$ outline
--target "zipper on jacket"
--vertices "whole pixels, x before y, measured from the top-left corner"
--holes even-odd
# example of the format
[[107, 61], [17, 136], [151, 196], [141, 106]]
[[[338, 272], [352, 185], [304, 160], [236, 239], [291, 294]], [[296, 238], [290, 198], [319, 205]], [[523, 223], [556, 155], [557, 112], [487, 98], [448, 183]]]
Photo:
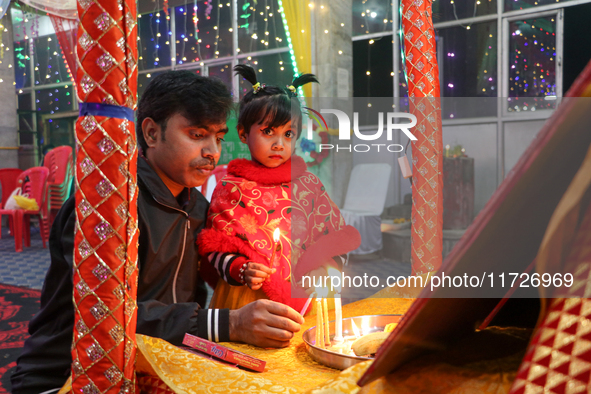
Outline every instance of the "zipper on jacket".
[[187, 220], [184, 233], [183, 244], [182, 252], [178, 263], [173, 281], [172, 296], [173, 294], [173, 303], [177, 303], [176, 287], [178, 276], [184, 255], [186, 245], [187, 233], [190, 228], [190, 219], [188, 213], [180, 209], [170, 206], [159, 201], [151, 194], [152, 198], [159, 204], [173, 210], [180, 212], [184, 214]]
[[190, 222], [189, 218], [187, 218], [184, 235], [183, 242], [183, 247], [179, 263], [176, 270], [173, 282], [173, 303], [177, 303], [176, 287], [178, 276], [184, 255], [186, 243], [188, 229], [190, 229]]

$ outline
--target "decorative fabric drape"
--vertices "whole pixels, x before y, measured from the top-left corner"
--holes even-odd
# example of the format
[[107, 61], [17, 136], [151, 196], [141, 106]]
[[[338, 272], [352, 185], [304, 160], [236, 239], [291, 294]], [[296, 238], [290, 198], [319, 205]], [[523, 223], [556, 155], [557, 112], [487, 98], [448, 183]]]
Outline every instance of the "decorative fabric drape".
[[[312, 73], [311, 37], [311, 20], [310, 9], [307, 1], [293, 0], [282, 0], [283, 12], [286, 19], [295, 57], [296, 64], [300, 73]], [[305, 97], [312, 97], [312, 85], [309, 84], [302, 87]]]
[[412, 270], [414, 274], [422, 274], [439, 269], [442, 261], [443, 205], [443, 176], [442, 137], [439, 76], [436, 54], [436, 46], [432, 18], [432, 0], [402, 0], [402, 22], [404, 34], [404, 44], [406, 61], [405, 66], [409, 88], [410, 110], [417, 118], [417, 124], [413, 131], [418, 140], [413, 142], [412, 224], [411, 249]]
[[134, 365], [136, 350], [135, 336], [137, 312], [137, 180], [136, 176], [137, 156], [133, 111], [136, 105], [137, 79], [137, 37], [135, 0], [78, 0], [78, 11], [80, 19], [77, 49], [78, 67], [76, 76], [78, 97], [80, 101], [80, 116], [76, 124], [77, 159], [76, 164], [76, 223], [73, 279], [74, 285], [75, 323], [72, 351], [72, 393], [131, 393], [135, 391]]
[[[546, 274], [553, 278], [558, 274], [572, 274], [572, 286], [539, 287], [541, 297], [543, 301], [538, 323], [509, 394], [516, 394], [540, 392], [565, 393], [576, 393], [591, 392], [591, 208], [589, 196], [591, 192], [591, 146], [589, 146], [585, 158], [553, 213], [540, 246], [536, 260], [536, 270], [540, 277]], [[591, 94], [591, 61], [564, 97], [562, 118], [556, 124], [581, 122], [577, 115], [588, 111]], [[577, 103], [573, 97], [586, 97]], [[548, 133], [540, 132], [543, 137]]]
[[67, 19], [76, 20], [78, 17], [76, 5], [76, 0], [19, 0], [23, 3], [31, 7], [49, 14], [61, 17]]
[[53, 26], [60, 46], [71, 76], [74, 78], [76, 74], [76, 69], [77, 69], [75, 52], [76, 44], [76, 39], [78, 27], [77, 21], [72, 20], [50, 14], [49, 15]]

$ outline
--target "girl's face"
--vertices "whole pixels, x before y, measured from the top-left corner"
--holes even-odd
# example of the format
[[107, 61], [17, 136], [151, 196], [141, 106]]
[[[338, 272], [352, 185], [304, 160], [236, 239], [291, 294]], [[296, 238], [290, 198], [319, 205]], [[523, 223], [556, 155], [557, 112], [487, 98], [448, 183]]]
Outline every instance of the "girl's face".
[[242, 126], [238, 126], [238, 130], [239, 136], [242, 142], [248, 145], [252, 158], [267, 167], [272, 168], [277, 167], [287, 161], [291, 156], [295, 148], [296, 134], [292, 129], [291, 121], [279, 127], [271, 127], [264, 124], [259, 124], [253, 125], [247, 133]]

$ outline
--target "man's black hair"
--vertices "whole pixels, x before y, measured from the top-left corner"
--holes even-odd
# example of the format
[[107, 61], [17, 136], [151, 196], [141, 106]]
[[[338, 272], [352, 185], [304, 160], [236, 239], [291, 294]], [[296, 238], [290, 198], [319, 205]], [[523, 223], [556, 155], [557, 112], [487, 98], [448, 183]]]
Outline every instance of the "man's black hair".
[[136, 132], [138, 144], [145, 154], [147, 145], [142, 132], [142, 123], [147, 116], [161, 126], [163, 140], [167, 120], [177, 112], [189, 120], [193, 125], [202, 125], [226, 122], [229, 112], [234, 108], [231, 93], [220, 79], [200, 76], [188, 71], [169, 71], [155, 77], [149, 84], [139, 100], [137, 114]]

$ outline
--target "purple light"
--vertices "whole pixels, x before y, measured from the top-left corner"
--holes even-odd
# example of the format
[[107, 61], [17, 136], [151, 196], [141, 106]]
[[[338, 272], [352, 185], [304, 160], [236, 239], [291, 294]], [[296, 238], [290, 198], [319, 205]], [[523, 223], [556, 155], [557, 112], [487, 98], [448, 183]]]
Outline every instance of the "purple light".
[[519, 76], [516, 76], [515, 79], [516, 81], [519, 80]]
[[455, 86], [451, 83], [448, 83], [448, 87], [452, 88]]
[[524, 43], [524, 46], [528, 46], [528, 43]]
[[488, 77], [490, 78], [487, 80], [492, 81], [493, 80], [492, 77]]
[[544, 48], [541, 48], [542, 53], [544, 50]]
[[528, 86], [527, 82], [525, 85], [526, 89]]

